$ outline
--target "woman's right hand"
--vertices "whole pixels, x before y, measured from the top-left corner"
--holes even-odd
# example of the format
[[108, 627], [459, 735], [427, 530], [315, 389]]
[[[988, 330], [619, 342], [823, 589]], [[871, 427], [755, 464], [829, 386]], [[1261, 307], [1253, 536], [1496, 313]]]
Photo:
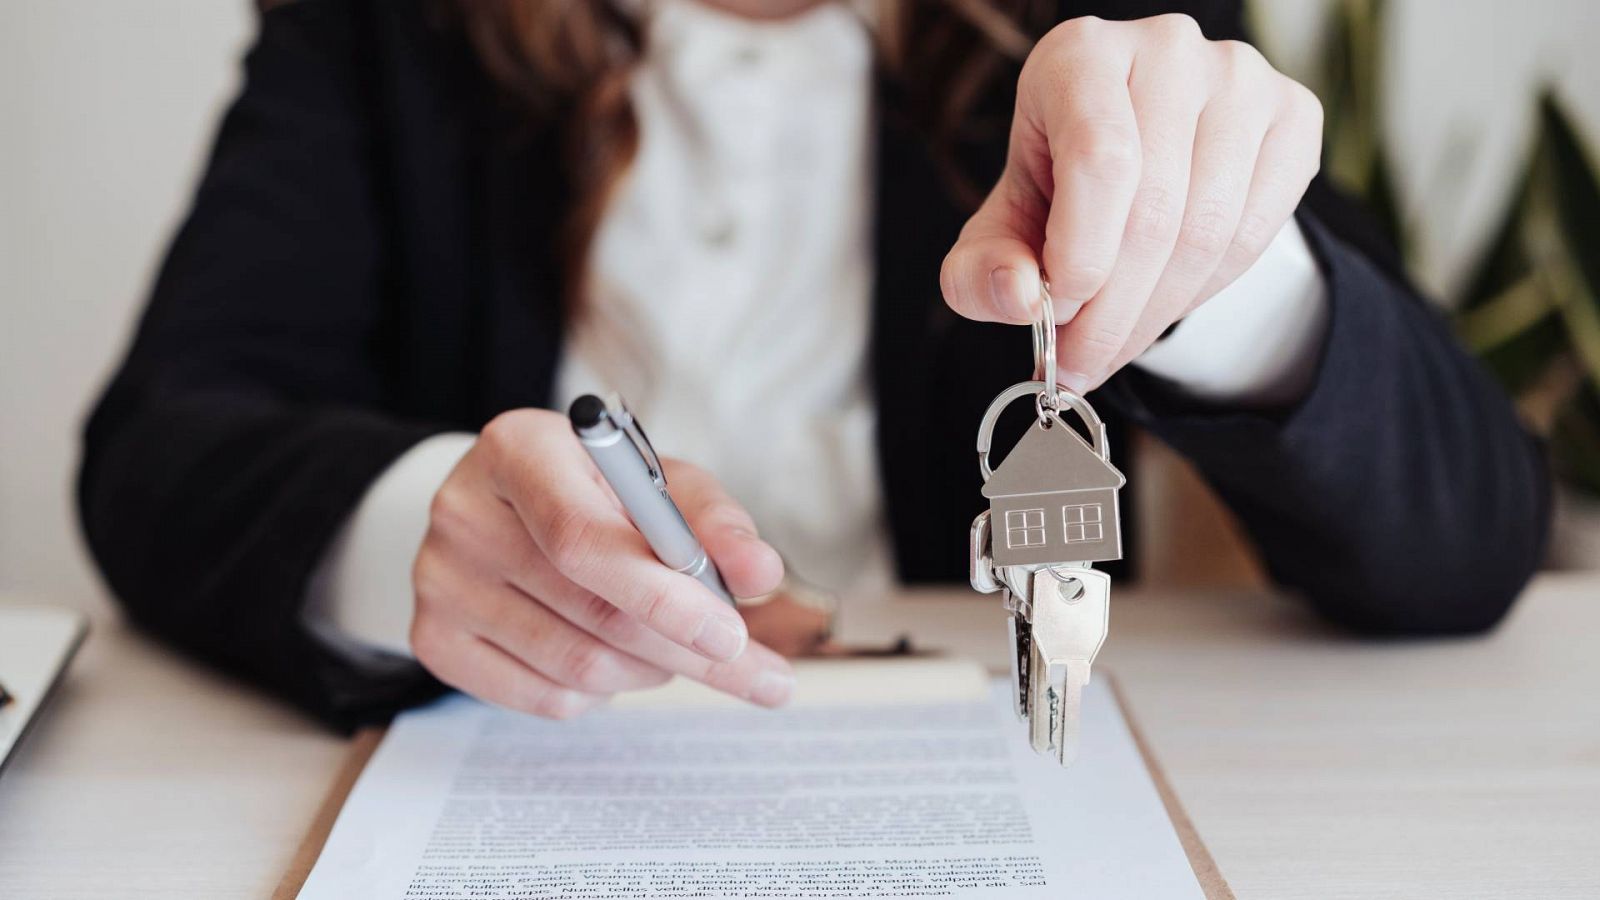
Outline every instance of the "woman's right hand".
[[[442, 681], [489, 702], [549, 718], [571, 718], [618, 692], [656, 686], [677, 673], [764, 706], [782, 705], [793, 688], [790, 664], [769, 648], [751, 642], [740, 614], [691, 577], [670, 570], [655, 558], [577, 441], [565, 416], [544, 410], [516, 410], [491, 421], [433, 498], [429, 528], [414, 564], [415, 610], [409, 639], [418, 660]], [[666, 462], [670, 492], [735, 596], [757, 596], [776, 589], [784, 569], [777, 553], [757, 537], [751, 517], [706, 473], [688, 464]]]

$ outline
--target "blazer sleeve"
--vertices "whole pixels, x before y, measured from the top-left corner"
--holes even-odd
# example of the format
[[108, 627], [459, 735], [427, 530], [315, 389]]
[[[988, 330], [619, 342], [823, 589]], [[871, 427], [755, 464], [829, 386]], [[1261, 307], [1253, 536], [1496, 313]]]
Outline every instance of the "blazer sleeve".
[[[1296, 214], [1327, 284], [1330, 320], [1313, 386], [1297, 407], [1270, 415], [1200, 407], [1169, 382], [1129, 366], [1100, 391], [1112, 405], [1189, 459], [1239, 517], [1275, 580], [1299, 591], [1325, 617], [1361, 632], [1391, 634], [1463, 633], [1486, 630], [1502, 618], [1543, 557], [1550, 517], [1550, 482], [1541, 445], [1524, 430], [1504, 392], [1454, 339], [1448, 325], [1409, 284], [1391, 241], [1357, 208], [1319, 177]], [[1116, 4], [1121, 19], [1177, 10], [1192, 14], [1213, 39], [1247, 39], [1239, 0], [1131, 0]]]
[[1362, 632], [1398, 634], [1464, 633], [1485, 630], [1500, 620], [1542, 559], [1549, 519], [1549, 481], [1540, 446], [1520, 425], [1505, 394], [1454, 341], [1444, 322], [1407, 285], [1321, 221], [1314, 197], [1298, 216], [1327, 281], [1331, 319], [1314, 385], [1300, 404], [1278, 416], [1197, 408], [1159, 378], [1129, 369], [1107, 387], [1122, 411], [1192, 461], [1242, 521], [1274, 579], [1301, 592], [1327, 618]]
[[296, 3], [265, 13], [258, 42], [245, 61], [246, 86], [224, 119], [191, 212], [172, 244], [131, 348], [87, 423], [78, 490], [81, 520], [91, 552], [133, 621], [203, 660], [267, 687], [340, 727], [378, 719], [439, 690], [414, 664], [360, 669], [310, 636], [299, 620], [309, 576], [328, 542], [374, 478], [405, 449], [441, 427], [384, 412], [385, 380], [375, 337], [383, 326], [383, 240], [373, 182], [374, 131], [360, 73], [351, 3]]

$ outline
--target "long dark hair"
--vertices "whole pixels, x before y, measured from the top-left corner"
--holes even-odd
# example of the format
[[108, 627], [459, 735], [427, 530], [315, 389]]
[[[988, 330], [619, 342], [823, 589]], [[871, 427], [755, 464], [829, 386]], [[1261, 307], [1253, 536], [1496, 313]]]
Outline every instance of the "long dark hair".
[[[561, 118], [570, 142], [566, 152], [574, 196], [562, 238], [570, 276], [569, 302], [579, 302], [590, 245], [612, 193], [630, 167], [639, 146], [639, 128], [628, 91], [630, 76], [646, 50], [642, 25], [615, 0], [448, 0], [447, 7], [464, 29], [486, 72], [513, 100], [535, 116]], [[1048, 18], [1050, 4], [1039, 0], [877, 0], [875, 39], [879, 69], [902, 87], [906, 108], [938, 150], [954, 139], [983, 87], [1008, 64], [1022, 60]], [[956, 185], [975, 201], [974, 186]]]

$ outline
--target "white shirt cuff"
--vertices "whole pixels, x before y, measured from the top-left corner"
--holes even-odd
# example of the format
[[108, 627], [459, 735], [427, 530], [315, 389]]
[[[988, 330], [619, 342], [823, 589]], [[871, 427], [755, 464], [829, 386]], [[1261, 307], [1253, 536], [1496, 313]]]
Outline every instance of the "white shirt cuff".
[[466, 433], [445, 433], [423, 440], [392, 463], [366, 491], [362, 500], [328, 548], [312, 578], [303, 615], [304, 624], [325, 643], [357, 662], [378, 662], [389, 656], [410, 657], [409, 632], [413, 609], [412, 564], [427, 530], [432, 498], [477, 437]]
[[1168, 338], [1159, 341], [1132, 363], [1142, 369], [1170, 380], [1196, 399], [1229, 406], [1264, 408], [1291, 406], [1307, 394], [1314, 378], [1328, 324], [1327, 287], [1297, 223], [1291, 218], [1255, 263], [1233, 282], [1188, 315]]

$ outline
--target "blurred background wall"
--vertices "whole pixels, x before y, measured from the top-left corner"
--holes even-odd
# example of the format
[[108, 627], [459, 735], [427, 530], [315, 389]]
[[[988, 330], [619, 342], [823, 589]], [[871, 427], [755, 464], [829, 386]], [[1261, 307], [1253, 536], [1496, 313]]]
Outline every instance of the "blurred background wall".
[[74, 0], [70, 2], [0, 1], [0, 553], [0, 589], [87, 606], [103, 603], [103, 590], [89, 567], [75, 524], [70, 494], [80, 426], [86, 407], [123, 347], [165, 244], [188, 202], [188, 194], [208, 148], [217, 114], [238, 83], [236, 61], [254, 27], [254, 12], [248, 0]]
[[[238, 58], [254, 26], [250, 0], [73, 0], [69, 2], [0, 1], [0, 590], [103, 610], [104, 592], [86, 561], [73, 519], [71, 489], [79, 428], [88, 403], [120, 353], [162, 250], [181, 216], [223, 104], [238, 87]], [[1384, 115], [1407, 219], [1415, 221], [1422, 283], [1447, 292], [1463, 277], [1462, 267], [1495, 221], [1527, 140], [1537, 85], [1557, 83], [1591, 141], [1600, 140], [1600, 6], [1594, 0], [1390, 0]], [[1290, 74], [1307, 79], [1313, 71], [1328, 0], [1257, 0], [1256, 19], [1269, 54]], [[1159, 527], [1153, 561], [1169, 575], [1204, 574], [1206, 548], [1173, 549]], [[1167, 501], [1166, 477], [1156, 468], [1144, 487], [1157, 510]]]

